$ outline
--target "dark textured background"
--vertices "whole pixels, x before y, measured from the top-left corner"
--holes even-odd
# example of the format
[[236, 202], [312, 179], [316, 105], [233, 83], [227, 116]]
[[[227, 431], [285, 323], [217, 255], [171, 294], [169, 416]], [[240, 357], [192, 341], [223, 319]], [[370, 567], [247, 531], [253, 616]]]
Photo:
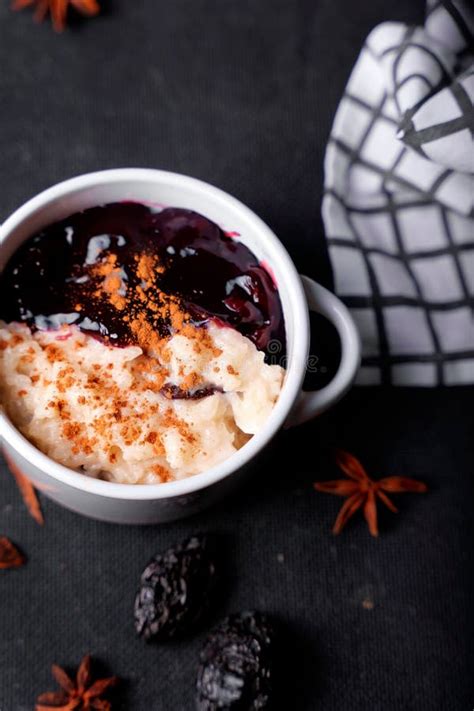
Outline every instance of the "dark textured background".
[[[281, 709], [340, 711], [469, 711], [474, 703], [472, 656], [473, 620], [473, 388], [446, 390], [357, 390], [319, 421], [281, 435], [258, 479], [232, 500], [191, 520], [159, 527], [129, 528], [88, 521], [43, 500], [46, 525], [42, 530], [28, 517], [5, 467], [0, 478], [0, 531], [22, 545], [30, 560], [25, 568], [0, 574], [0, 711], [31, 711], [36, 693], [55, 687], [48, 672], [51, 661], [75, 666], [87, 650], [126, 680], [119, 707], [136, 711], [185, 711], [192, 709], [196, 659], [204, 631], [188, 642], [146, 648], [133, 634], [131, 608], [137, 577], [150, 555], [198, 529], [216, 533], [228, 561], [228, 588], [214, 621], [226, 611], [257, 607], [272, 613], [287, 632], [287, 663]], [[9, 14], [7, 0], [0, 0], [0, 219], [36, 192], [61, 179], [94, 169], [129, 165], [158, 167], [196, 175], [231, 192], [255, 209], [282, 238], [299, 267], [326, 284], [330, 279], [320, 216], [324, 146], [339, 97], [366, 33], [381, 20], [420, 21], [423, 3], [412, 0], [186, 0], [110, 0], [102, 18], [76, 24], [61, 37], [46, 26], [34, 26], [28, 13]], [[375, 475], [406, 474], [425, 480], [431, 489], [426, 496], [399, 496], [400, 514], [381, 516], [382, 538], [373, 541], [359, 518], [337, 540], [329, 532], [341, 500], [313, 492], [312, 481], [337, 475], [327, 450], [331, 444], [355, 451]]]

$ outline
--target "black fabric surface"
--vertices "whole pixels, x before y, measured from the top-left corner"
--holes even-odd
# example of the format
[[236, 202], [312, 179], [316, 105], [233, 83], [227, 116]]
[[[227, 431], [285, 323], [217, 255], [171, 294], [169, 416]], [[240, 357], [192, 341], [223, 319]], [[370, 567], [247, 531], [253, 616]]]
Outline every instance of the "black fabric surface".
[[[186, 711], [193, 708], [195, 667], [205, 628], [186, 642], [147, 647], [133, 635], [132, 605], [139, 574], [151, 555], [197, 530], [215, 533], [226, 561], [226, 584], [210, 622], [215, 623], [225, 612], [254, 607], [271, 613], [282, 626], [286, 660], [279, 697], [281, 709], [340, 711], [461, 711], [474, 706], [473, 671], [473, 387], [442, 390], [355, 390], [330, 413], [303, 427], [280, 434], [258, 476], [235, 497], [192, 519], [159, 527], [123, 527], [86, 520], [42, 498], [46, 522], [42, 530], [28, 517], [11, 477], [3, 464], [0, 481], [0, 534], [10, 536], [28, 554], [28, 564], [18, 571], [0, 571], [0, 711], [31, 711], [37, 693], [56, 688], [48, 670], [52, 661], [74, 667], [87, 651], [99, 659], [103, 672], [114, 672], [124, 679], [117, 707], [134, 711]], [[302, 270], [326, 284], [331, 282], [320, 216], [324, 146], [337, 103], [364, 38], [373, 26], [383, 20], [421, 21], [423, 5], [412, 0], [357, 2], [341, 0], [176, 0], [166, 3], [149, 0], [114, 0], [98, 20], [75, 23], [65, 35], [56, 37], [48, 26], [34, 26], [28, 13], [10, 14], [7, 1], [0, 4], [0, 219], [36, 192], [57, 181], [90, 170], [128, 165], [158, 167], [187, 173], [219, 185], [247, 203], [277, 232]], [[312, 481], [338, 477], [329, 449], [336, 445], [356, 453], [376, 477], [400, 473], [427, 481], [429, 494], [397, 496], [400, 514], [381, 514], [381, 538], [371, 539], [359, 515], [337, 539], [329, 532], [342, 500], [313, 491]]]

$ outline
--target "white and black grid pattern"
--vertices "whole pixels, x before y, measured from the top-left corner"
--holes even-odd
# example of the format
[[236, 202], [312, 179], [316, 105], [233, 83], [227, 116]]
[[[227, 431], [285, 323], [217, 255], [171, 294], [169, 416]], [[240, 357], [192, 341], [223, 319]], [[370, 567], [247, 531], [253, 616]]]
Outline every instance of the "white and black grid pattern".
[[473, 146], [474, 118], [473, 114], [474, 80], [473, 67], [465, 69], [473, 47], [468, 15], [461, 6], [448, 1], [431, 3], [425, 28], [407, 27], [398, 23], [383, 23], [370, 34], [351, 76], [334, 121], [325, 159], [325, 190], [323, 213], [337, 292], [349, 306], [361, 333], [363, 344], [363, 361], [358, 380], [360, 384], [438, 385], [474, 382], [474, 299]]

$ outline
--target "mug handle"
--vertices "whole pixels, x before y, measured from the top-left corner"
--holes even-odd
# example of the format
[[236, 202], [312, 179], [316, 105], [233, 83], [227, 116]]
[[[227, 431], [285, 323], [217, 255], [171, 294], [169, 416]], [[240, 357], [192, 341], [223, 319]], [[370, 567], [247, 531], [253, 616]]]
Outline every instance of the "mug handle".
[[360, 363], [361, 348], [359, 335], [353, 320], [346, 306], [331, 292], [304, 275], [300, 275], [307, 300], [309, 309], [326, 317], [337, 329], [341, 343], [341, 359], [339, 367], [334, 377], [328, 385], [318, 391], [306, 391], [302, 390], [288, 419], [286, 427], [302, 424], [325, 411], [329, 407], [340, 399], [348, 390], [354, 379]]

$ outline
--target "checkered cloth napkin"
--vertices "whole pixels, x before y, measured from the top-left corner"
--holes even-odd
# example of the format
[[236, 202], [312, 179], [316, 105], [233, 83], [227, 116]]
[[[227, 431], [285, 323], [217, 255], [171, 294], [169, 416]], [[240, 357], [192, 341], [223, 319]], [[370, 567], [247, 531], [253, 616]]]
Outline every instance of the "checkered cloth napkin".
[[349, 307], [362, 335], [363, 357], [358, 384], [445, 385], [474, 382], [474, 140], [474, 6], [454, 0], [428, 2], [425, 27], [413, 27], [391, 22], [377, 26], [370, 34], [354, 68], [335, 117], [325, 159], [325, 191], [323, 213], [337, 292]]

